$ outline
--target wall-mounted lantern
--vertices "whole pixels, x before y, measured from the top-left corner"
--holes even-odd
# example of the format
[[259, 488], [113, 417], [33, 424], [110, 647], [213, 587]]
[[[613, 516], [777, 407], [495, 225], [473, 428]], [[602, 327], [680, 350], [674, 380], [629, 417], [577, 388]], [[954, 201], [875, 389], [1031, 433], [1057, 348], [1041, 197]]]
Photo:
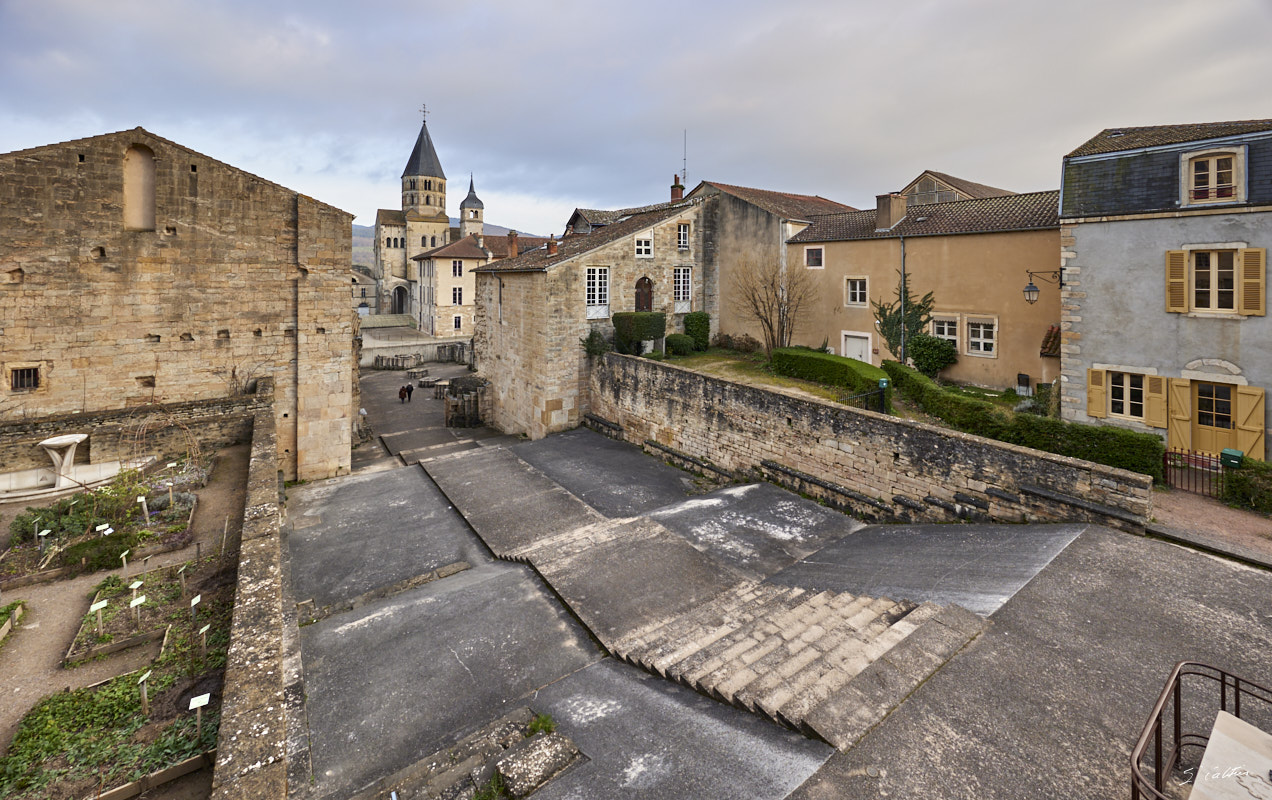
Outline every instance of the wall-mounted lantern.
[[1031, 305], [1037, 302], [1040, 292], [1039, 287], [1033, 282], [1035, 277], [1049, 283], [1058, 284], [1059, 288], [1064, 288], [1063, 269], [1048, 271], [1027, 271], [1028, 282], [1023, 291], [1025, 300]]

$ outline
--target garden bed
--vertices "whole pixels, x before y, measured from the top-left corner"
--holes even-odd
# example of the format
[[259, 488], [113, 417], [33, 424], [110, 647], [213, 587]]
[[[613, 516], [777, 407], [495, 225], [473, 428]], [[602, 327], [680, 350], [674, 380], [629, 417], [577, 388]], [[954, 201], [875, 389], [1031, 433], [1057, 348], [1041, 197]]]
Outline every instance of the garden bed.
[[[122, 579], [112, 575], [97, 585], [88, 611], [64, 658], [63, 666], [69, 666], [99, 655], [105, 655], [165, 638], [179, 607], [184, 607], [189, 615], [187, 596], [182, 593], [177, 566], [159, 569]], [[99, 633], [97, 626], [97, 613], [90, 609], [100, 601], [108, 604], [101, 610], [102, 627]], [[147, 598], [135, 609], [129, 606], [134, 596]], [[142, 582], [135, 594], [129, 587], [134, 582]], [[192, 562], [187, 562], [186, 569], [191, 570]]]
[[[148, 669], [149, 716], [142, 714], [137, 671], [83, 689], [59, 692], [43, 699], [22, 719], [7, 754], [0, 761], [0, 799], [39, 797], [49, 800], [79, 800], [164, 771], [213, 750], [216, 743], [224, 668], [229, 641], [237, 561], [231, 556], [224, 559], [209, 557], [187, 568], [187, 594], [183, 599], [174, 569], [155, 570], [143, 580], [142, 592], [171, 598], [143, 615], [143, 630], [169, 630], [166, 647]], [[122, 617], [131, 625], [127, 604], [131, 593], [125, 583], [121, 593], [112, 585], [102, 585], [101, 595], [121, 599]], [[191, 698], [208, 693], [212, 699], [203, 710], [201, 731], [196, 737], [196, 715], [188, 709]], [[202, 595], [197, 622], [192, 623], [188, 597]], [[88, 638], [96, 637], [96, 614], [89, 614], [85, 620]], [[206, 655], [201, 652], [198, 629], [208, 627]]]
[[2, 645], [6, 638], [13, 628], [16, 622], [20, 620], [25, 613], [25, 601], [16, 601], [0, 608], [0, 645]]

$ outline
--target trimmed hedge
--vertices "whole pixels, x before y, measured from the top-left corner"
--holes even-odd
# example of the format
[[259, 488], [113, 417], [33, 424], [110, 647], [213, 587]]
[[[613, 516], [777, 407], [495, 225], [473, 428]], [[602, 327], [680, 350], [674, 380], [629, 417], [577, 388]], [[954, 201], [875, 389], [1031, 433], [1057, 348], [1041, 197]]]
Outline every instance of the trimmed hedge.
[[671, 354], [679, 356], [686, 356], [692, 354], [695, 348], [695, 343], [693, 337], [683, 334], [670, 334], [666, 336], [665, 343], [666, 350]]
[[[854, 395], [877, 390], [881, 379], [887, 379], [889, 375], [879, 368], [861, 361], [804, 348], [774, 348], [771, 361], [772, 369], [778, 374], [830, 385], [847, 387]], [[884, 408], [891, 414], [892, 386], [884, 391]]]
[[618, 352], [628, 354], [639, 354], [639, 343], [659, 339], [666, 335], [666, 321], [664, 312], [619, 312], [611, 315], [615, 330], [615, 348]]
[[1272, 513], [1272, 463], [1246, 458], [1241, 468], [1225, 468], [1221, 500], [1229, 504], [1265, 513]]
[[885, 361], [882, 368], [892, 379], [896, 390], [927, 413], [937, 417], [953, 428], [972, 434], [1065, 456], [1077, 458], [1152, 476], [1157, 483], [1162, 481], [1163, 441], [1157, 436], [1110, 426], [1089, 425], [1029, 414], [1016, 414], [989, 403], [944, 390], [931, 379], [896, 362]]
[[710, 320], [709, 315], [706, 311], [689, 312], [684, 317], [684, 333], [692, 338], [694, 349], [700, 351], [706, 351], [710, 345]]

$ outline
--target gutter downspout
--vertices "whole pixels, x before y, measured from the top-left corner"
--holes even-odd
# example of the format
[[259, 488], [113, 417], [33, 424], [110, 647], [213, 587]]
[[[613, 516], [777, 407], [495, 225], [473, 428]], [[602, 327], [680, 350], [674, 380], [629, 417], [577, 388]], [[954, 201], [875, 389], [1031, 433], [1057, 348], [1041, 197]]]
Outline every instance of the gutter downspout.
[[906, 261], [905, 238], [902, 234], [899, 238], [901, 247], [901, 284], [902, 290], [900, 294], [902, 319], [900, 354], [902, 366], [908, 366], [906, 355], [906, 337], [907, 321], [906, 302], [908, 295], [908, 287], [906, 273]]

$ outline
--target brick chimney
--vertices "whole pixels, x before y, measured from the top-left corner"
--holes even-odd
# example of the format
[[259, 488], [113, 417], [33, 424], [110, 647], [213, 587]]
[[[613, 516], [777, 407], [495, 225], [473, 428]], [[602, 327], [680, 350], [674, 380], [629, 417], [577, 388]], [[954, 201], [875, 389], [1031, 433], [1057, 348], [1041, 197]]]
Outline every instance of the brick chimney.
[[681, 183], [679, 174], [675, 174], [673, 177], [673, 183], [671, 187], [671, 201], [679, 201], [683, 199], [684, 193], [684, 187]]
[[906, 196], [895, 193], [877, 195], [876, 230], [890, 230], [906, 216]]
[[518, 256], [518, 233], [514, 230], [510, 230], [507, 235], [508, 247], [508, 257], [511, 258]]
[[558, 252], [558, 243], [551, 234], [546, 246], [548, 256], [556, 256]]

